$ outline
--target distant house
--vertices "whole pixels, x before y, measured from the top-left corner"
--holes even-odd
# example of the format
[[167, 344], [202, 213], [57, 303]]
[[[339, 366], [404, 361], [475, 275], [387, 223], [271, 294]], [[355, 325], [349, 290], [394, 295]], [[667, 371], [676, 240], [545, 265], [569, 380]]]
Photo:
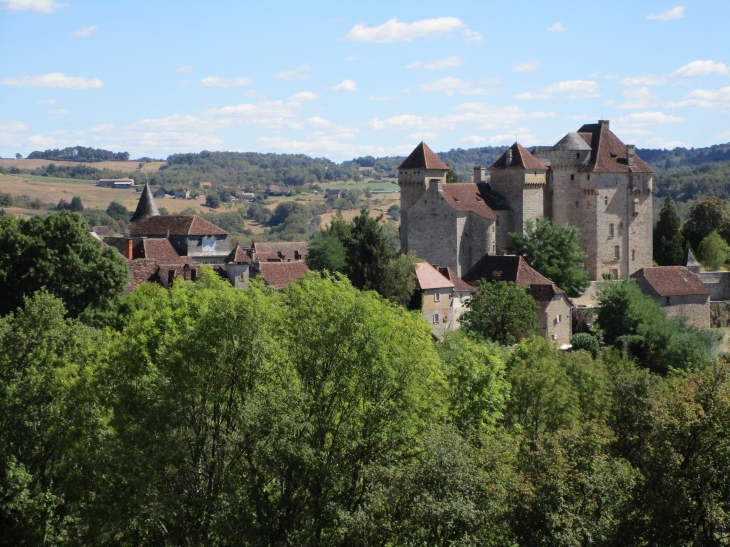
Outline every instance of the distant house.
[[481, 279], [491, 282], [514, 282], [527, 288], [528, 293], [534, 298], [538, 305], [536, 310], [538, 331], [540, 335], [553, 341], [562, 346], [570, 344], [572, 333], [572, 311], [573, 305], [563, 290], [532, 268], [521, 256], [509, 255], [492, 255], [486, 254], [462, 277], [464, 281], [473, 287], [477, 287], [477, 281]]
[[153, 196], [156, 198], [165, 198], [167, 194], [166, 193], [164, 189], [165, 188], [160, 187], [154, 192]]
[[179, 188], [175, 190], [175, 197], [181, 199], [189, 199], [190, 195], [189, 190], [188, 190], [184, 188]]
[[269, 195], [275, 196], [279, 196], [283, 195], [283, 193], [281, 189], [280, 189], [278, 185], [269, 185], [266, 192]]
[[130, 178], [125, 178], [121, 179], [101, 179], [97, 182], [97, 186], [101, 187], [118, 188], [130, 188], [135, 186], [135, 181]]
[[205, 182], [201, 182], [200, 184], [201, 188], [206, 189], [207, 189], [211, 188], [212, 184], [212, 183], [207, 181]]
[[219, 273], [226, 278], [236, 288], [247, 288], [249, 278], [251, 274], [251, 266], [253, 261], [247, 252], [237, 244], [231, 252], [226, 258], [223, 267], [215, 266]]
[[310, 270], [302, 260], [297, 262], [260, 262], [256, 264], [253, 273], [256, 278], [261, 277], [266, 284], [278, 289], [282, 289], [300, 278]]
[[302, 261], [306, 258], [308, 252], [308, 244], [305, 242], [259, 242], [253, 244], [254, 259], [262, 261], [274, 262], [279, 261], [283, 262]]
[[434, 336], [442, 338], [446, 331], [455, 329], [459, 327], [458, 319], [463, 311], [463, 305], [475, 290], [467, 284], [448, 268], [441, 268], [422, 262], [416, 265], [417, 290], [422, 294], [421, 313], [430, 326]]
[[689, 323], [702, 328], [710, 328], [711, 324], [710, 301], [711, 291], [703, 282], [698, 275], [683, 266], [666, 266], [660, 267], [643, 268], [631, 275], [644, 293], [657, 299], [660, 305], [669, 317], [682, 316], [687, 317]]
[[94, 226], [91, 231], [99, 235], [109, 235], [110, 231], [109, 227], [105, 226]]
[[336, 189], [327, 189], [326, 192], [326, 197], [329, 198], [337, 199], [341, 198], [342, 190]]
[[246, 192], [242, 190], [238, 190], [236, 193], [236, 197], [247, 201], [252, 201], [255, 197], [254, 193], [250, 192]]

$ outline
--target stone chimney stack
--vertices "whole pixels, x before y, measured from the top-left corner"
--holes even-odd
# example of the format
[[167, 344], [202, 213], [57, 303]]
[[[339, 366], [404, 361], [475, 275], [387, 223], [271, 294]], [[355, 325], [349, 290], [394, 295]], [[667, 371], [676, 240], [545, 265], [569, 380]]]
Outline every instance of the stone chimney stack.
[[486, 182], [486, 171], [485, 167], [481, 166], [474, 166], [474, 183]]
[[509, 147], [505, 153], [505, 167], [510, 167], [512, 162], [512, 149], [510, 148]]
[[609, 127], [609, 120], [598, 120], [598, 124], [601, 125], [605, 125], [608, 129]]
[[125, 257], [129, 260], [133, 259], [132, 253], [133, 255], [133, 241], [131, 238], [127, 238], [125, 242]]
[[441, 179], [435, 178], [431, 178], [433, 179], [429, 179], [429, 190], [432, 191], [438, 192], [442, 191], [442, 184]]
[[627, 162], [629, 166], [633, 166], [635, 161], [635, 151], [636, 147], [632, 144], [628, 144], [627, 146], [626, 144], [627, 154]]

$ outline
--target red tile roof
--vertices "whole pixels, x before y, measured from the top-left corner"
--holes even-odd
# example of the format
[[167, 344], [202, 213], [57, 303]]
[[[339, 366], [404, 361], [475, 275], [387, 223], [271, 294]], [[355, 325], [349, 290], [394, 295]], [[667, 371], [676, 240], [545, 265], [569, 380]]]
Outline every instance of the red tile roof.
[[609, 129], [608, 123], [600, 123], [594, 124], [585, 124], [577, 132], [592, 149], [588, 164], [580, 172], [637, 173], [651, 173], [654, 171], [635, 154], [633, 167], [628, 165], [626, 145]]
[[512, 169], [537, 170], [546, 170], [549, 168], [543, 164], [528, 151], [518, 143], [516, 142], [508, 149], [512, 151], [512, 157], [510, 167], [505, 167], [506, 161], [507, 151], [489, 168], [490, 170], [495, 169]]
[[251, 260], [247, 253], [237, 244], [230, 254], [226, 257], [225, 262], [228, 263], [249, 263]]
[[710, 291], [699, 278], [698, 276], [683, 266], [666, 266], [664, 267], [654, 267], [641, 269], [630, 276], [635, 279], [643, 278], [654, 290], [660, 297], [677, 296], [702, 295], [711, 295]]
[[228, 233], [215, 225], [197, 216], [169, 215], [171, 216], [155, 216], [142, 221], [130, 228], [130, 235], [135, 236], [160, 237], [167, 237], [169, 229], [169, 235], [193, 235], [197, 236], [216, 235], [227, 235]]
[[430, 289], [449, 288], [453, 288], [454, 284], [446, 277], [440, 273], [437, 267], [431, 265], [425, 262], [421, 262], [416, 265], [415, 273], [416, 273], [418, 287], [423, 290]]
[[168, 239], [164, 238], [144, 238], [133, 248], [132, 255], [134, 259], [140, 258], [155, 259], [159, 262], [171, 264], [184, 264], [183, 260], [174, 249]]
[[142, 258], [127, 261], [130, 271], [130, 279], [125, 288], [124, 294], [128, 294], [133, 291], [136, 287], [145, 282], [158, 281], [158, 277], [159, 265], [155, 259], [148, 259]]
[[277, 289], [282, 289], [292, 282], [297, 280], [309, 271], [304, 261], [297, 261], [295, 262], [262, 262], [258, 264], [258, 269], [259, 273], [267, 284]]
[[[262, 242], [253, 244], [257, 259], [265, 260], [273, 255], [273, 256], [282, 258], [284, 261], [303, 260], [308, 254], [308, 242]], [[266, 258], [260, 258], [265, 256]]]
[[474, 288], [461, 279], [454, 271], [447, 267], [439, 267], [439, 272], [446, 277], [453, 283], [455, 290], [460, 291], [469, 291], [473, 292]]
[[446, 202], [457, 211], [472, 212], [484, 218], [492, 220], [496, 220], [496, 215], [487, 203], [485, 197], [476, 183], [448, 183], [442, 185], [442, 192]]
[[402, 163], [397, 169], [424, 169], [447, 170], [450, 168], [423, 142], [421, 142]]

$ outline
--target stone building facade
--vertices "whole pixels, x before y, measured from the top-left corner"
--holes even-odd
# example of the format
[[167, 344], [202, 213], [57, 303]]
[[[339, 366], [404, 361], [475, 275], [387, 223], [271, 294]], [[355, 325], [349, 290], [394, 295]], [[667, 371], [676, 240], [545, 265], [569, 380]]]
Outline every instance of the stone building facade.
[[422, 315], [431, 327], [432, 334], [439, 339], [443, 338], [446, 332], [459, 327], [459, 319], [464, 311], [464, 305], [474, 291], [474, 289], [462, 280], [451, 269], [435, 266], [422, 262], [417, 264], [416, 269], [417, 288], [422, 298], [421, 309]]

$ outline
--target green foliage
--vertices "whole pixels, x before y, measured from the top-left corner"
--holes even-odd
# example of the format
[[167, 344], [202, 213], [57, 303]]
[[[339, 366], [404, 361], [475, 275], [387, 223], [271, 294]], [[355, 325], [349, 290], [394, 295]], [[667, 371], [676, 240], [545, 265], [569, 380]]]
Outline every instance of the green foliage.
[[579, 297], [590, 284], [590, 279], [583, 266], [585, 255], [580, 246], [580, 232], [578, 228], [565, 224], [561, 225], [553, 222], [545, 217], [541, 217], [536, 223], [529, 219], [525, 221], [525, 234], [510, 233], [510, 251], [523, 257], [530, 266], [565, 290], [569, 297]]
[[0, 192], [0, 207], [11, 207], [13, 204], [13, 197], [12, 195], [8, 193], [4, 193]]
[[719, 235], [717, 231], [713, 231], [708, 236], [703, 239], [697, 249], [697, 258], [705, 270], [712, 271], [719, 271], [727, 261], [730, 254], [730, 247], [723, 238]]
[[116, 232], [119, 228], [118, 222], [103, 210], [92, 208], [88, 208], [81, 212], [81, 215], [87, 222], [90, 229], [96, 226], [105, 226], [109, 227], [111, 232]]
[[43, 288], [51, 294], [62, 299], [70, 317], [76, 317], [89, 307], [103, 308], [110, 305], [121, 293], [128, 279], [128, 268], [124, 260], [114, 248], [105, 249], [89, 235], [87, 224], [80, 215], [66, 212], [44, 216], [36, 216], [28, 219], [10, 220], [4, 223], [0, 232], [0, 293], [4, 295], [0, 302], [0, 315], [5, 315], [22, 306], [24, 297], [29, 297]]
[[449, 183], [457, 183], [459, 182], [458, 175], [452, 170], [454, 169], [449, 169], [446, 175], [446, 182]]
[[83, 162], [116, 161], [129, 161], [129, 152], [124, 152], [116, 153], [106, 150], [80, 146], [75, 146], [62, 149], [49, 149], [43, 152], [39, 151], [32, 152], [28, 155], [28, 159], [42, 159]]
[[267, 224], [271, 227], [271, 232], [278, 235], [285, 240], [296, 240], [308, 239], [310, 231], [309, 212], [306, 207], [296, 202], [291, 201], [287, 202], [280, 202], [267, 220]]
[[206, 195], [205, 205], [212, 209], [215, 209], [219, 207], [221, 202], [219, 195], [214, 193], [210, 193]]
[[84, 209], [84, 207], [79, 196], [74, 196], [70, 203], [66, 202], [63, 198], [59, 201], [55, 209], [61, 211], [65, 210], [73, 212], [82, 212]]
[[399, 221], [401, 217], [401, 213], [400, 206], [397, 204], [393, 204], [388, 208], [387, 212], [391, 219], [395, 221]]
[[730, 208], [726, 202], [714, 196], [696, 201], [691, 207], [689, 217], [683, 228], [683, 233], [688, 243], [692, 249], [697, 249], [703, 239], [715, 231], [719, 233], [725, 241], [730, 240]]
[[111, 201], [105, 212], [111, 217], [116, 220], [121, 220], [127, 223], [131, 217], [131, 212], [122, 204], [116, 201]]
[[209, 213], [205, 213], [201, 214], [201, 217], [214, 224], [231, 233], [245, 234], [249, 233], [244, 224], [245, 214], [245, 209], [240, 208], [237, 210], [232, 210], [231, 212]]
[[573, 335], [571, 338], [571, 343], [573, 350], [584, 350], [589, 352], [594, 359], [597, 359], [600, 353], [600, 347], [598, 339], [592, 334], [586, 332], [582, 332]]
[[537, 331], [536, 302], [527, 292], [526, 288], [513, 282], [489, 282], [479, 279], [477, 291], [466, 304], [467, 309], [460, 318], [460, 323], [463, 329], [489, 340], [505, 345], [511, 345], [521, 338]]
[[685, 241], [681, 231], [681, 221], [678, 214], [672, 197], [668, 194], [665, 198], [664, 203], [659, 215], [659, 220], [654, 230], [653, 240], [654, 256], [654, 261], [661, 266], [683, 265]]

